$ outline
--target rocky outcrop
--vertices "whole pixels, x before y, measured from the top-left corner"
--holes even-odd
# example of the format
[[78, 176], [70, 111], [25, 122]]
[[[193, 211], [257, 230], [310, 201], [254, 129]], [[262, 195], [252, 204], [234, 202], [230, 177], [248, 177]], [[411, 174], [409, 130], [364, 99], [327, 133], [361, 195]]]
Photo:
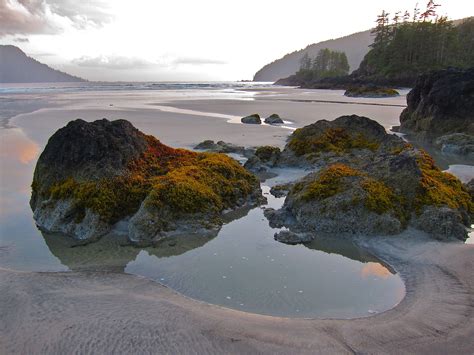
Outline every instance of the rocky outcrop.
[[139, 244], [154, 244], [164, 237], [201, 230], [215, 233], [222, 223], [220, 217], [223, 211], [259, 201], [261, 193], [257, 179], [234, 160], [223, 154], [211, 153], [200, 153], [168, 147], [153, 137], [142, 133], [125, 120], [109, 121], [105, 119], [89, 123], [79, 119], [71, 122], [65, 127], [57, 131], [49, 140], [37, 163], [32, 184], [32, 195], [30, 203], [36, 222], [41, 229], [50, 232], [60, 232], [82, 240], [95, 240], [110, 231], [113, 225], [120, 221], [126, 221], [130, 241]]
[[430, 73], [419, 77], [414, 88], [410, 92], [407, 97], [407, 107], [400, 116], [400, 131], [408, 134], [417, 139], [431, 142], [440, 137], [455, 133], [463, 133], [469, 135], [474, 135], [474, 68], [466, 70], [454, 69], [448, 69]]
[[283, 124], [284, 122], [279, 115], [274, 113], [275, 114], [272, 114], [266, 118], [265, 118], [264, 122], [268, 124]]
[[254, 114], [241, 118], [241, 122], [245, 124], [261, 124], [261, 119], [259, 115], [257, 114]]
[[193, 147], [197, 150], [202, 150], [210, 152], [223, 153], [230, 154], [228, 153], [242, 155], [246, 157], [249, 157], [253, 155], [255, 151], [255, 148], [247, 148], [230, 143], [222, 141], [218, 141], [217, 143], [212, 140], [206, 140]]
[[354, 86], [349, 88], [345, 91], [344, 95], [348, 97], [376, 98], [382, 98], [399, 96], [399, 92], [394, 89], [374, 86], [372, 84], [367, 86]]
[[456, 238], [463, 240], [467, 237], [466, 227], [474, 215], [474, 205], [467, 189], [457, 178], [440, 170], [429, 155], [404, 142], [401, 138], [386, 133], [383, 127], [368, 118], [356, 116], [343, 116], [331, 122], [320, 121], [295, 131], [290, 137], [287, 145], [274, 165], [279, 167], [294, 164], [306, 167], [312, 167], [315, 171], [283, 190], [290, 190], [280, 211], [266, 210], [265, 214], [274, 227], [289, 227], [294, 232], [305, 232], [350, 233], [370, 235], [397, 234], [410, 225], [425, 231], [440, 239]]
[[286, 229], [274, 234], [274, 239], [280, 242], [291, 245], [304, 243], [308, 243], [314, 240], [315, 238], [313, 234], [307, 233], [295, 233]]

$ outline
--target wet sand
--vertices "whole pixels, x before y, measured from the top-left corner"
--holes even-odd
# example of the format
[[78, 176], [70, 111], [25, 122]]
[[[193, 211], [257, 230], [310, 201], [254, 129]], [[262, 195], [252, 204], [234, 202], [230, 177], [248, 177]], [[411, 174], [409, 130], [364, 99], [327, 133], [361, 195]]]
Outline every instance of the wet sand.
[[365, 245], [399, 271], [406, 282], [407, 295], [395, 309], [371, 317], [351, 320], [312, 320], [280, 318], [250, 314], [206, 304], [186, 298], [152, 281], [131, 275], [110, 273], [35, 273], [0, 269], [0, 341], [2, 353], [148, 353], [396, 353], [464, 354], [472, 353], [474, 348], [474, 246], [458, 243], [441, 243], [408, 234], [403, 237], [381, 238], [365, 241]]
[[[404, 236], [361, 240], [362, 244], [401, 274], [406, 284], [407, 295], [393, 310], [367, 318], [348, 320], [311, 320], [279, 318], [246, 313], [206, 304], [187, 298], [153, 281], [127, 274], [75, 272], [54, 273], [22, 272], [0, 268], [0, 353], [165, 353], [474, 353], [474, 246], [460, 243], [441, 243], [416, 235], [410, 230]], [[357, 113], [376, 119], [386, 127], [396, 124], [402, 107], [394, 106], [380, 111], [379, 106], [361, 105], [340, 105], [318, 102], [297, 102], [293, 100], [306, 94], [287, 91], [266, 90], [252, 100], [162, 100], [148, 93], [83, 94], [54, 97], [55, 106], [16, 116], [9, 123], [20, 128], [24, 134], [42, 149], [51, 134], [70, 120], [79, 117], [90, 121], [104, 117], [111, 119], [125, 118], [147, 133], [155, 135], [165, 143], [175, 146], [190, 147], [205, 139], [222, 140], [246, 146], [268, 144], [283, 145], [291, 130], [279, 127], [230, 124], [226, 118], [202, 115], [203, 112], [241, 116], [255, 112], [265, 115], [275, 112], [292, 121], [295, 128], [323, 118], [333, 119], [342, 114]], [[202, 112], [196, 115], [158, 110], [156, 104]], [[402, 97], [389, 102], [398, 104]]]

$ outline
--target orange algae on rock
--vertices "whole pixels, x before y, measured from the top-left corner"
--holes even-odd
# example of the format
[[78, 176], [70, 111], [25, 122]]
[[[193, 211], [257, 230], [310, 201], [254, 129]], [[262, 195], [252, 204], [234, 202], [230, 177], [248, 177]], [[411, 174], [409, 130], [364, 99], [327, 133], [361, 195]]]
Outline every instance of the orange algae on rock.
[[415, 200], [415, 207], [418, 211], [424, 206], [428, 205], [437, 206], [446, 206], [455, 209], [460, 209], [474, 216], [474, 204], [469, 193], [460, 180], [451, 174], [440, 170], [435, 164], [433, 158], [422, 150], [417, 160], [421, 174], [418, 191]]
[[236, 206], [240, 199], [245, 199], [258, 185], [257, 179], [237, 162], [224, 154], [216, 153], [198, 153], [182, 149], [176, 149], [166, 146], [152, 136], [145, 136], [147, 147], [139, 158], [129, 162], [127, 171], [119, 176], [88, 181], [80, 181], [71, 176], [64, 180], [51, 185], [49, 192], [50, 196], [53, 200], [64, 199], [72, 199], [78, 211], [88, 208], [99, 215], [104, 222], [113, 223], [136, 212], [144, 199], [148, 196], [147, 203], [155, 207], [167, 207], [172, 211], [181, 213], [216, 212]]

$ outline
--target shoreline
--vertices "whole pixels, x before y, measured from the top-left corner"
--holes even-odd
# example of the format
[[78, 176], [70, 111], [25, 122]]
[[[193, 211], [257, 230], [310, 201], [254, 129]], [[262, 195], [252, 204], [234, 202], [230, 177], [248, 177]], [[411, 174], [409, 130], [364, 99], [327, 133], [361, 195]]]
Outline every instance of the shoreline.
[[[26, 272], [0, 268], [0, 349], [2, 353], [127, 352], [155, 352], [186, 353], [192, 350], [199, 353], [291, 353], [297, 351], [301, 353], [381, 353], [419, 352], [442, 353], [465, 353], [474, 351], [474, 246], [453, 242], [441, 242], [412, 235], [408, 232], [396, 237], [385, 237], [357, 240], [361, 245], [400, 273], [405, 284], [405, 297], [394, 308], [372, 316], [350, 319], [313, 319], [277, 317], [244, 312], [195, 300], [146, 278], [129, 274], [98, 272]], [[92, 104], [87, 95], [74, 106], [67, 105], [73, 100], [60, 97], [61, 105], [46, 106], [33, 112], [19, 114], [11, 119], [30, 138], [41, 146], [54, 130], [76, 116], [76, 112], [86, 115], [87, 121], [104, 117], [129, 119], [146, 132], [173, 146], [188, 146], [206, 139], [222, 140], [243, 145], [255, 143], [281, 145], [290, 131], [275, 127], [231, 124], [224, 118], [161, 112], [152, 109], [149, 103], [134, 102], [134, 98], [120, 105], [106, 95]], [[298, 127], [321, 118], [313, 116], [316, 103], [298, 103], [257, 95], [254, 101], [235, 101], [231, 104], [228, 99], [182, 100], [160, 103], [180, 109], [243, 116], [240, 111], [251, 111], [257, 108], [264, 113], [276, 110], [295, 112], [291, 119]], [[368, 118], [374, 108], [361, 106]], [[191, 133], [178, 130], [184, 123]], [[400, 109], [393, 106], [394, 113]]]
[[473, 350], [474, 320], [474, 274], [474, 246], [453, 242], [444, 243], [407, 234], [400, 236], [365, 239], [360, 242], [372, 252], [400, 272], [406, 285], [406, 295], [398, 305], [387, 311], [372, 316], [347, 320], [339, 319], [308, 319], [275, 317], [244, 312], [193, 300], [153, 281], [135, 275], [110, 273], [72, 272], [49, 273], [23, 272], [0, 269], [2, 329], [1, 342], [5, 353], [21, 352], [25, 353], [62, 352], [67, 349], [85, 352], [90, 351], [107, 353], [115, 350], [149, 352], [185, 352], [195, 348], [197, 352], [259, 352], [286, 353], [294, 351], [313, 353], [337, 352], [342, 353], [374, 352], [397, 353], [403, 352], [466, 353]]

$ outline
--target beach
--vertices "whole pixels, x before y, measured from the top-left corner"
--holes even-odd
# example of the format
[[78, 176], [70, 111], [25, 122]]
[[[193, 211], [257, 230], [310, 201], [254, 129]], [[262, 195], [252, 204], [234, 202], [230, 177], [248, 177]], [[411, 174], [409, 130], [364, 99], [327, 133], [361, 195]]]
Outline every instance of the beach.
[[[353, 99], [344, 97], [341, 91], [315, 90], [263, 86], [212, 91], [184, 90], [59, 91], [46, 94], [40, 92], [2, 95], [3, 100], [9, 100], [11, 117], [3, 117], [1, 173], [1, 200], [2, 242], [0, 252], [0, 348], [2, 353], [127, 352], [152, 353], [350, 353], [470, 353], [474, 346], [474, 245], [457, 242], [437, 242], [414, 230], [409, 230], [396, 237], [362, 238], [356, 243], [375, 255], [401, 275], [406, 287], [405, 297], [395, 308], [372, 316], [355, 319], [295, 319], [254, 314], [231, 309], [192, 299], [145, 277], [118, 272], [70, 271], [56, 259], [43, 264], [14, 260], [17, 251], [44, 241], [32, 241], [36, 236], [28, 204], [31, 179], [36, 160], [52, 134], [72, 119], [80, 118], [89, 121], [105, 118], [110, 120], [125, 119], [147, 134], [152, 134], [166, 144], [175, 147], [192, 148], [205, 139], [228, 142], [247, 147], [266, 145], [283, 147], [291, 131], [321, 119], [332, 120], [342, 115], [356, 114], [369, 117], [377, 121], [388, 130], [398, 124], [398, 118], [406, 103], [406, 89], [400, 97], [381, 99]], [[258, 112], [263, 118], [276, 112], [286, 121], [282, 126], [240, 124], [240, 117]], [[11, 221], [21, 215], [17, 223], [31, 223], [31, 237], [15, 244], [15, 224]], [[465, 181], [473, 171], [471, 167], [461, 169]]]

